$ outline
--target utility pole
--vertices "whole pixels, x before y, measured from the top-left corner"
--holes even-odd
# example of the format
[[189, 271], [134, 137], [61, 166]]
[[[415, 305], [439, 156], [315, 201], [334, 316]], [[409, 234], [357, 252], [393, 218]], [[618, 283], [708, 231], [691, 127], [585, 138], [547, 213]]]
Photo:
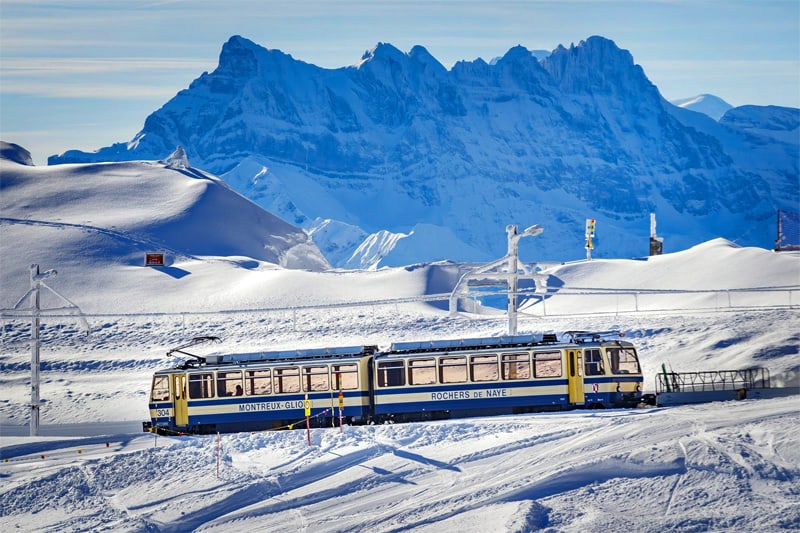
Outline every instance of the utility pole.
[[508, 240], [507, 262], [508, 288], [508, 304], [507, 308], [508, 320], [508, 335], [512, 336], [517, 334], [517, 314], [518, 292], [518, 266], [519, 262], [518, 255], [518, 243], [520, 238], [527, 236], [537, 236], [543, 232], [543, 228], [538, 225], [534, 225], [519, 233], [517, 225], [509, 224], [506, 229]]
[[39, 436], [40, 408], [40, 346], [41, 340], [40, 335], [41, 319], [41, 288], [47, 289], [68, 305], [64, 307], [47, 309], [46, 311], [61, 311], [78, 314], [88, 333], [89, 327], [79, 308], [65, 297], [46, 285], [43, 280], [57, 276], [57, 271], [52, 269], [41, 273], [38, 264], [31, 264], [30, 269], [30, 289], [17, 303], [12, 309], [0, 310], [2, 317], [19, 318], [25, 315], [19, 313], [25, 310], [22, 306], [26, 299], [31, 298], [31, 304], [29, 309], [31, 318], [31, 375], [30, 436]]
[[520, 278], [537, 280], [536, 275], [528, 272], [519, 275], [518, 240], [526, 236], [537, 236], [545, 230], [539, 225], [530, 226], [520, 233], [516, 225], [511, 224], [506, 227], [508, 242], [507, 254], [503, 257], [479, 267], [470, 270], [461, 275], [450, 295], [449, 302], [450, 316], [456, 316], [458, 312], [458, 301], [460, 297], [464, 297], [469, 291], [469, 281], [474, 280], [489, 280], [496, 281], [497, 286], [507, 286], [508, 302], [507, 306], [508, 322], [508, 335], [516, 335], [517, 329], [517, 312], [518, 286]]
[[38, 263], [31, 266], [31, 289], [33, 292], [33, 303], [31, 311], [31, 401], [30, 424], [30, 436], [38, 436], [39, 432], [40, 412], [40, 312], [41, 308], [40, 303], [40, 289], [42, 280], [57, 274], [56, 270], [50, 270], [44, 273], [40, 273]]

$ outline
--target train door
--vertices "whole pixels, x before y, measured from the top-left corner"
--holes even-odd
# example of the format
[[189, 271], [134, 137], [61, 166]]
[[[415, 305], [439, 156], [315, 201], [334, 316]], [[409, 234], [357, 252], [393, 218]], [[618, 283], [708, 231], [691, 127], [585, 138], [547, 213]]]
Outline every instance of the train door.
[[581, 350], [567, 350], [568, 382], [568, 395], [570, 404], [583, 404], [585, 400], [584, 393], [583, 355]]
[[183, 426], [188, 425], [187, 383], [187, 378], [186, 374], [173, 374], [172, 377], [173, 382], [172, 385], [174, 401], [174, 422], [176, 426]]

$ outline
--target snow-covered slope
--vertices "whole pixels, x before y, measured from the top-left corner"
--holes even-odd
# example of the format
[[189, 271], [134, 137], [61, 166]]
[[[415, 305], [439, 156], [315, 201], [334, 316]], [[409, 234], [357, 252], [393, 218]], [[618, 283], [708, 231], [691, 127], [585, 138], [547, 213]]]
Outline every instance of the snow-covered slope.
[[546, 270], [552, 285], [601, 289], [621, 289], [635, 287], [646, 287], [650, 289], [695, 291], [704, 290], [730, 290], [761, 287], [765, 288], [774, 287], [800, 286], [800, 257], [796, 254], [782, 254], [759, 248], [749, 247], [744, 248], [724, 239], [714, 239], [686, 250], [665, 255], [649, 257], [645, 260], [596, 260], [551, 267]]
[[[316, 531], [481, 531], [686, 530], [782, 531], [799, 528], [797, 427], [800, 422], [800, 396], [673, 408], [550, 413], [413, 424], [313, 429], [309, 447], [303, 430], [176, 438], [140, 434], [140, 422], [147, 417], [147, 390], [154, 370], [180, 363], [164, 352], [198, 335], [220, 335], [219, 352], [291, 349], [491, 336], [507, 332], [503, 314], [449, 314], [445, 306], [422, 303], [423, 296], [451, 291], [464, 267], [450, 263], [364, 271], [313, 271], [281, 268], [256, 256], [267, 253], [252, 234], [294, 242], [295, 230], [275, 233], [275, 221], [237, 196], [210, 175], [189, 169], [188, 174], [151, 162], [36, 167], [1, 161], [3, 221], [0, 225], [0, 308], [9, 309], [27, 291], [30, 262], [60, 271], [46, 283], [81, 307], [92, 330], [86, 336], [73, 317], [41, 317], [41, 422], [43, 438], [24, 437], [30, 411], [30, 317], [4, 315], [0, 340], [0, 531], [232, 531], [312, 529]], [[649, 391], [662, 363], [679, 372], [760, 366], [769, 369], [774, 385], [797, 385], [800, 338], [800, 255], [740, 247], [722, 238], [680, 252], [639, 260], [606, 259], [553, 265], [542, 272], [552, 289], [544, 315], [532, 298], [519, 317], [519, 333], [621, 329], [638, 348]], [[629, 312], [618, 302], [602, 313], [595, 297], [616, 299], [610, 288], [658, 295], [660, 311]], [[173, 264], [163, 270], [140, 267], [141, 254], [159, 244], [176, 256]], [[729, 291], [759, 288], [759, 309], [732, 309], [724, 304]], [[698, 310], [688, 300], [696, 290], [713, 290], [723, 304]], [[240, 216], [223, 216], [202, 201], [222, 206], [230, 198]], [[221, 257], [225, 243], [237, 255]], [[202, 256], [186, 250], [202, 246]]]
[[26, 149], [16, 144], [3, 141], [0, 141], [0, 159], [4, 159], [15, 162], [19, 164], [33, 166], [33, 161], [30, 152]]
[[311, 230], [321, 219], [341, 222], [364, 234], [357, 243], [343, 238], [341, 232], [317, 232], [314, 240], [334, 265], [392, 265], [431, 260], [490, 260], [504, 254], [503, 228], [511, 222], [524, 227], [536, 222], [549, 229], [536, 242], [538, 259], [582, 257], [584, 219], [597, 219], [597, 257], [626, 257], [646, 255], [650, 211], [657, 214], [666, 250], [678, 250], [720, 236], [747, 245], [769, 246], [774, 238], [774, 209], [798, 209], [798, 140], [789, 129], [766, 139], [736, 125], [679, 109], [665, 101], [630, 54], [603, 37], [590, 37], [576, 46], [558, 47], [541, 61], [523, 47], [514, 47], [496, 61], [461, 61], [448, 71], [420, 45], [406, 53], [381, 42], [353, 66], [326, 70], [236, 36], [223, 45], [217, 70], [202, 75], [146, 119], [143, 130], [132, 140], [89, 153], [71, 151], [49, 159], [51, 163], [160, 158], [182, 144], [193, 164], [218, 173], [237, 190], [288, 221]]
[[[115, 530], [202, 531], [302, 530], [327, 531], [580, 531], [597, 529], [649, 531], [791, 531], [800, 527], [798, 428], [800, 421], [800, 396], [668, 408], [549, 413], [422, 423], [312, 429], [310, 447], [304, 430], [205, 436], [164, 437], [137, 433], [147, 413], [147, 392], [153, 370], [177, 364], [163, 352], [196, 335], [220, 334], [225, 341], [218, 351], [316, 347], [496, 335], [505, 332], [505, 317], [471, 315], [449, 316], [446, 311], [418, 303], [400, 304], [394, 298], [438, 292], [455, 281], [428, 267], [330, 273], [277, 269], [249, 270], [245, 289], [239, 270], [220, 262], [205, 262], [187, 278], [204, 278], [237, 313], [197, 314], [197, 287], [174, 283], [167, 289], [128, 270], [111, 269], [123, 294], [144, 290], [152, 296], [150, 309], [167, 314], [113, 316], [89, 316], [93, 331], [87, 339], [69, 320], [44, 318], [42, 360], [42, 434], [59, 435], [38, 438], [9, 436], [27, 434], [29, 354], [26, 321], [6, 320], [0, 342], [0, 444], [1, 448], [0, 527], [3, 531]], [[553, 286], [634, 289], [718, 289], [794, 285], [793, 297], [785, 291], [771, 296], [773, 307], [757, 310], [686, 311], [685, 293], [664, 294], [671, 306], [660, 313], [593, 313], [590, 296], [571, 301], [556, 291], [547, 304], [566, 299], [563, 316], [520, 316], [520, 332], [622, 329], [639, 349], [648, 391], [662, 363], [678, 371], [767, 367], [775, 385], [798, 381], [800, 315], [798, 311], [800, 255], [776, 253], [715, 240], [682, 252], [641, 260], [603, 260], [557, 265], [547, 270]], [[95, 314], [123, 309], [109, 285], [92, 283], [102, 266], [87, 263], [84, 270], [48, 282]], [[366, 307], [330, 308], [325, 305], [360, 300], [374, 302]], [[281, 301], [287, 308], [272, 311], [252, 308]], [[69, 243], [55, 238], [47, 242], [54, 250]], [[3, 290], [3, 307], [12, 295]]]
[[599, 531], [793, 531], [800, 528], [800, 508], [797, 495], [800, 458], [796, 429], [800, 421], [797, 396], [791, 399], [733, 402], [666, 409], [530, 415], [431, 423], [312, 430], [308, 447], [304, 430], [213, 436], [180, 438], [126, 435], [83, 438], [0, 439], [7, 463], [0, 463], [2, 475], [0, 521], [5, 531], [279, 531], [464, 532]]
[[[122, 275], [137, 281], [127, 298], [123, 289], [115, 298], [122, 304], [142, 304], [132, 296], [141, 292], [140, 285], [155, 281], [158, 289], [144, 298], [158, 298], [164, 282], [192, 283], [191, 279], [179, 281], [207, 262], [220, 262], [235, 270], [283, 267], [320, 270], [328, 265], [305, 233], [274, 216], [232, 190], [216, 177], [195, 168], [173, 169], [159, 162], [132, 162], [41, 167], [20, 164], [11, 159], [1, 158], [0, 205], [2, 236], [0, 243], [0, 286], [4, 295], [23, 294], [31, 263], [39, 263], [45, 269], [56, 267], [62, 276], [79, 278], [87, 286], [109, 289], [117, 284], [116, 277]], [[157, 269], [143, 268], [146, 252], [166, 252], [167, 266]]]
[[732, 109], [720, 120], [722, 124], [751, 135], [755, 139], [773, 140], [777, 143], [796, 143], [800, 137], [800, 109], [788, 108], [776, 106], [743, 106]]
[[732, 106], [722, 99], [714, 95], [708, 94], [701, 94], [692, 97], [670, 100], [670, 103], [679, 107], [702, 113], [707, 115], [715, 120], [719, 120]]

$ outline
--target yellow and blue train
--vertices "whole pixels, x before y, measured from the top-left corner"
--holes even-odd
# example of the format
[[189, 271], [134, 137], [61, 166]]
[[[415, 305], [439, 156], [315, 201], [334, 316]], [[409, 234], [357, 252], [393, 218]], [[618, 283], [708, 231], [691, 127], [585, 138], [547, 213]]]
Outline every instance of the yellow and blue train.
[[444, 341], [394, 343], [388, 347], [364, 346], [200, 356], [183, 351], [186, 347], [216, 338], [203, 336], [167, 354], [181, 353], [192, 357], [181, 365], [154, 373], [149, 401], [150, 421], [143, 424], [146, 431], [201, 433], [249, 431], [306, 425], [306, 416], [313, 426], [330, 426], [338, 419], [350, 424], [416, 421], [582, 408], [633, 407], [641, 402], [643, 379], [636, 349], [617, 332], [570, 331], [564, 334], [524, 335]]

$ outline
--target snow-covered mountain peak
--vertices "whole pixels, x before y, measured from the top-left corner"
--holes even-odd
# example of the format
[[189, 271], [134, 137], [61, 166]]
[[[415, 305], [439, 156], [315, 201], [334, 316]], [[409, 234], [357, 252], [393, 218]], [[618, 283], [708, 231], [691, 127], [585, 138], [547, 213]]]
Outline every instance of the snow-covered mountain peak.
[[7, 159], [0, 159], [0, 211], [11, 228], [7, 237], [20, 245], [25, 238], [28, 242], [17, 251], [18, 260], [5, 265], [15, 273], [37, 259], [35, 255], [50, 256], [49, 249], [58, 249], [60, 260], [66, 268], [80, 269], [85, 262], [102, 262], [119, 266], [139, 266], [146, 252], [164, 251], [175, 261], [220, 260], [229, 257], [244, 257], [253, 265], [268, 263], [287, 268], [322, 270], [329, 266], [303, 231], [271, 214], [234, 191], [216, 176], [187, 165], [175, 167], [157, 161], [137, 161], [32, 167]]
[[548, 57], [542, 60], [542, 65], [553, 77], [563, 90], [579, 94], [592, 93], [618, 93], [627, 97], [641, 97], [643, 92], [651, 97], [658, 93], [654, 85], [648, 80], [641, 67], [635, 64], [630, 51], [619, 48], [614, 41], [600, 36], [592, 36], [576, 45], [572, 44], [569, 49], [560, 46]]
[[475, 79], [479, 79], [488, 77], [491, 68], [496, 64], [496, 60], [492, 60], [491, 64], [479, 57], [472, 61], [461, 60], [455, 63], [451, 70], [452, 74], [455, 78], [460, 80]]
[[679, 107], [706, 114], [715, 120], [719, 120], [727, 111], [733, 107], [728, 103], [722, 99], [714, 95], [704, 93], [693, 97], [670, 100], [670, 103]]
[[407, 57], [405, 53], [389, 43], [378, 42], [373, 48], [366, 51], [362, 56], [361, 65], [368, 62], [375, 61], [393, 61], [397, 63], [401, 63], [405, 62]]
[[[774, 239], [774, 209], [797, 209], [798, 139], [788, 126], [781, 113], [747, 109], [720, 123], [668, 104], [629, 53], [604, 37], [594, 36], [568, 48], [559, 45], [549, 57], [539, 60], [523, 46], [514, 47], [492, 66], [481, 59], [458, 62], [449, 72], [420, 45], [407, 54], [387, 43], [378, 43], [356, 68], [322, 69], [237, 37], [228, 41], [218, 69], [203, 75], [150, 116], [133, 143], [119, 143], [95, 152], [71, 152], [49, 159], [50, 163], [163, 158], [181, 144], [194, 166], [222, 175], [234, 188], [291, 223], [311, 230], [315, 220], [333, 221], [313, 237], [325, 253], [353, 264], [365, 264], [350, 254], [361, 248], [382, 264], [450, 260], [492, 260], [504, 254], [503, 229], [510, 223], [548, 227], [536, 243], [538, 258], [573, 259], [584, 255], [584, 218], [598, 219], [597, 257], [621, 257], [646, 254], [650, 212], [656, 212], [667, 250], [681, 249], [719, 235], [745, 244], [770, 245]], [[258, 164], [239, 165], [252, 156]], [[364, 232], [361, 243], [351, 240]]]
[[518, 44], [507, 51], [500, 59], [497, 64], [501, 63], [504, 61], [525, 60], [530, 59], [533, 55], [530, 50], [529, 50], [523, 46]]
[[226, 73], [232, 76], [241, 77], [248, 77], [257, 74], [259, 61], [258, 54], [264, 52], [263, 48], [256, 45], [252, 41], [240, 36], [232, 36], [223, 46], [219, 58], [219, 65], [216, 73], [221, 74]]
[[421, 65], [421, 68], [432, 75], [444, 75], [447, 73], [447, 69], [424, 47], [420, 45], [413, 46], [408, 55], [413, 64]]
[[800, 109], [777, 106], [756, 106], [748, 105], [733, 108], [724, 115], [723, 119], [723, 123], [730, 124], [735, 124], [741, 127], [746, 128], [769, 130], [779, 132], [797, 132], [800, 128]]
[[227, 42], [223, 44], [222, 50], [223, 54], [226, 50], [231, 51], [238, 49], [249, 49], [255, 51], [259, 51], [264, 48], [251, 40], [240, 35], [234, 35], [229, 38]]
[[22, 165], [33, 166], [33, 161], [30, 152], [26, 149], [14, 143], [10, 143], [5, 141], [0, 141], [0, 159], [5, 159]]

